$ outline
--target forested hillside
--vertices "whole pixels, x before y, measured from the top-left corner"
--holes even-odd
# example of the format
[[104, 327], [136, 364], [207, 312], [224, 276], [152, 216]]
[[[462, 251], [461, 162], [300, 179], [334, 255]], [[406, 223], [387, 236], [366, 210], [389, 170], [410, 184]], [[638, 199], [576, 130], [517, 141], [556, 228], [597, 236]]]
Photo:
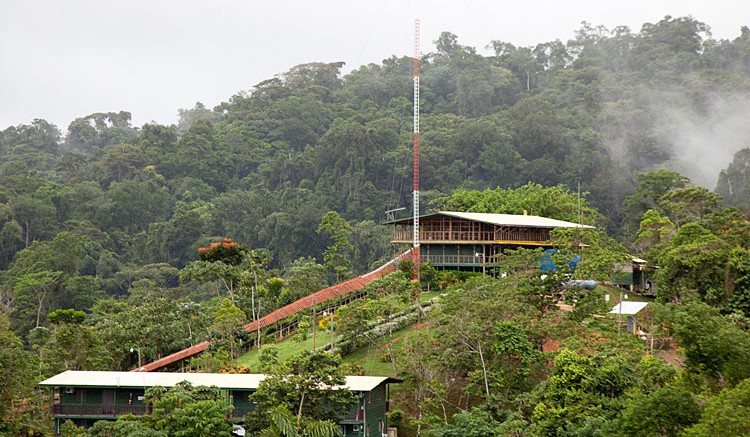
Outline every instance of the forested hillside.
[[[343, 63], [302, 64], [238, 93], [212, 109], [200, 104], [179, 111], [178, 124], [133, 126], [128, 111], [84, 115], [62, 128], [39, 119], [0, 131], [0, 417], [14, 429], [39, 429], [44, 418], [26, 419], [38, 399], [31, 394], [39, 378], [67, 369], [127, 369], [213, 337], [234, 342], [234, 328], [332, 283], [366, 272], [393, 256], [384, 211], [412, 204], [412, 58], [395, 56], [342, 74]], [[461, 45], [459, 36], [444, 32], [421, 61], [422, 212], [450, 208], [486, 212], [520, 213], [531, 208], [501, 196], [551, 189], [568, 197], [581, 186], [588, 218], [600, 231], [590, 243], [607, 262], [627, 253], [657, 260], [662, 302], [701, 302], [664, 310], [663, 323], [681, 326], [680, 317], [716, 317], [711, 323], [738, 339], [732, 345], [747, 346], [750, 307], [748, 214], [750, 204], [750, 29], [743, 27], [735, 40], [712, 40], [708, 26], [692, 18], [667, 18], [635, 30], [583, 25], [574, 39], [521, 47], [500, 41], [488, 41], [488, 52]], [[638, 403], [626, 404], [614, 386], [633, 387], [648, 379], [638, 396], [657, 404], [656, 394], [684, 403], [703, 393], [674, 387], [672, 373], [648, 361], [608, 379], [619, 357], [587, 358], [568, 351], [557, 355], [548, 381], [531, 392], [545, 371], [533, 345], [544, 335], [547, 312], [522, 304], [508, 319], [486, 316], [493, 323], [508, 323], [494, 335], [498, 385], [510, 387], [501, 395], [489, 396], [489, 383], [481, 384], [475, 365], [458, 359], [441, 376], [465, 380], [467, 393], [429, 392], [446, 388], [416, 384], [434, 423], [445, 419], [435, 436], [474, 435], [448, 427], [448, 401], [456, 396], [475, 396], [460, 418], [468, 430], [486, 414], [508, 435], [521, 435], [532, 416], [539, 435], [582, 435], [596, 425], [564, 409], [564, 404], [597, 410], [598, 425], [624, 413], [608, 426], [635, 427]], [[696, 372], [710, 380], [715, 393], [741, 382], [748, 372], [721, 367], [750, 353], [743, 348], [717, 364], [696, 352]], [[442, 323], [472, 317], [459, 312], [476, 304], [466, 292], [465, 301], [447, 301]], [[596, 383], [596, 398], [570, 400], [569, 386], [590, 389]], [[240, 258], [218, 264], [210, 256], [222, 247]], [[582, 381], [581, 368], [592, 369], [599, 379]], [[720, 397], [699, 405], [719, 408]], [[469, 325], [472, 335], [486, 331]]]

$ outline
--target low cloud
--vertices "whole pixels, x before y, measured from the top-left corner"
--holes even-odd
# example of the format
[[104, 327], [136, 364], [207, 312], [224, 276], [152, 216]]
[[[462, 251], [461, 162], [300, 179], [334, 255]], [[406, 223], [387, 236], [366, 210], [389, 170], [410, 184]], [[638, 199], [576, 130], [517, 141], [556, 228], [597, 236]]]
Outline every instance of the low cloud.
[[[726, 168], [737, 151], [750, 145], [750, 95], [749, 94], [723, 95], [713, 94], [699, 97], [703, 100], [700, 104], [684, 104], [672, 105], [674, 99], [663, 99], [661, 103], [655, 103], [651, 110], [657, 121], [657, 132], [662, 143], [671, 147], [671, 160], [665, 163], [665, 167], [688, 176], [692, 182], [710, 189], [715, 188], [720, 171]], [[680, 100], [687, 99], [687, 95], [697, 96], [687, 92]], [[699, 107], [700, 111], [694, 108]]]

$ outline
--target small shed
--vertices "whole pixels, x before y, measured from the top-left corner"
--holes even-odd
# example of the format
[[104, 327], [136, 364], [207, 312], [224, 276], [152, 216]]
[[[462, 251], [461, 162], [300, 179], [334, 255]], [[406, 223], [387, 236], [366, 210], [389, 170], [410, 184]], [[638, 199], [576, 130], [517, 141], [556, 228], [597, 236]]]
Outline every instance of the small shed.
[[616, 305], [608, 314], [615, 314], [619, 316], [626, 316], [626, 321], [627, 331], [633, 334], [637, 334], [638, 326], [636, 315], [642, 311], [650, 302], [640, 302], [622, 301]]

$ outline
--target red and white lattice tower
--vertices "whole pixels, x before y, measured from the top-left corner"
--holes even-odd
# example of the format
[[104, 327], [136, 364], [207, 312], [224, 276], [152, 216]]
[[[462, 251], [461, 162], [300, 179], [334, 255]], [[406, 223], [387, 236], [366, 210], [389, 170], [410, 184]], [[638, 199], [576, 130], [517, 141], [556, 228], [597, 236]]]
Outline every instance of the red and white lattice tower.
[[415, 34], [413, 66], [414, 97], [413, 134], [413, 140], [414, 144], [413, 151], [414, 156], [413, 161], [413, 183], [414, 187], [413, 196], [413, 251], [414, 279], [419, 281], [419, 263], [420, 259], [419, 248], [420, 243], [419, 238], [420, 233], [419, 220], [420, 205], [419, 198], [419, 159], [420, 155], [419, 146], [420, 133], [419, 128], [419, 95], [420, 73], [420, 24], [419, 19], [415, 19]]

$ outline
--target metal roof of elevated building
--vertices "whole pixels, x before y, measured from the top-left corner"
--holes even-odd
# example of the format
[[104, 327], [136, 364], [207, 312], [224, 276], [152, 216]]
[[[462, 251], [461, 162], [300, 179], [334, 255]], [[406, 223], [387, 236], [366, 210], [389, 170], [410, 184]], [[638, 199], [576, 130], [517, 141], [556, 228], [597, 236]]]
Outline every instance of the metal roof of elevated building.
[[[194, 386], [214, 386], [224, 389], [243, 389], [254, 390], [267, 375], [261, 374], [233, 374], [199, 373], [155, 372], [84, 371], [77, 371], [69, 370], [42, 381], [38, 385], [54, 387], [104, 387], [147, 388], [155, 386], [172, 387], [183, 381], [189, 382]], [[400, 380], [388, 377], [372, 376], [346, 376], [345, 388], [354, 391], [370, 391], [384, 382], [389, 383], [401, 382]]]
[[[440, 215], [501, 226], [515, 226], [545, 228], [575, 228], [594, 229], [593, 226], [580, 224], [533, 215], [498, 214], [488, 213], [475, 213], [444, 211], [420, 216], [420, 219]], [[407, 222], [413, 220], [412, 217], [395, 220], [389, 223]]]

